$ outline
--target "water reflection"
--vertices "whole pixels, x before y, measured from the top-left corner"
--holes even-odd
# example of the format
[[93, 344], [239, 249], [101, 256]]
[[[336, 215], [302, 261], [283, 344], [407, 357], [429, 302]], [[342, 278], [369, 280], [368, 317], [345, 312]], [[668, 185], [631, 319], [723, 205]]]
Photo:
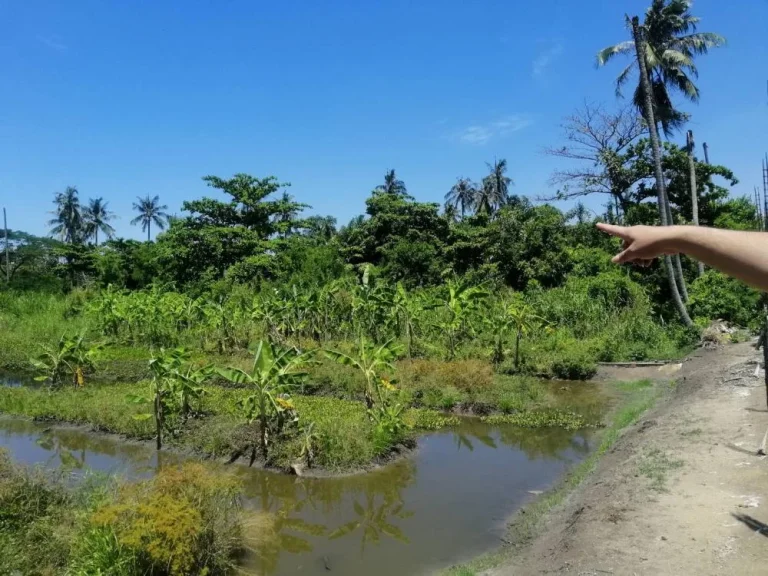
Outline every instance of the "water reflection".
[[0, 386], [17, 387], [24, 385], [33, 384], [38, 384], [31, 378], [26, 378], [18, 375], [0, 372]]
[[[210, 464], [233, 472], [242, 480], [248, 549], [241, 568], [247, 573], [266, 575], [311, 574], [373, 575], [411, 574], [446, 566], [495, 546], [503, 533], [505, 518], [530, 497], [529, 491], [548, 488], [568, 466], [588, 454], [592, 446], [590, 432], [571, 433], [558, 430], [534, 431], [505, 426], [495, 427], [467, 419], [459, 428], [420, 438], [417, 454], [366, 474], [329, 478], [300, 478], [245, 468]], [[51, 467], [66, 466], [78, 475], [88, 468], [124, 474], [130, 477], [146, 477], [160, 467], [181, 462], [184, 456], [155, 451], [145, 444], [123, 442], [108, 436], [96, 436], [77, 428], [51, 428], [24, 420], [0, 419], [0, 446], [8, 448], [19, 461]]]

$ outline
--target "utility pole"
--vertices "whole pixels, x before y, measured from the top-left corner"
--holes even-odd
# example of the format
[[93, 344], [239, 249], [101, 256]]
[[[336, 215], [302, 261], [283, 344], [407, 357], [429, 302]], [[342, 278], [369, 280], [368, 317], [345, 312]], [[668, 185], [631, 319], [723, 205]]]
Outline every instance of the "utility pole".
[[6, 282], [10, 285], [10, 275], [9, 252], [9, 238], [7, 224], [6, 210], [4, 206], [3, 209], [4, 228], [5, 236], [5, 248], [6, 270]]
[[708, 150], [708, 145], [705, 141], [703, 144], [704, 158], [706, 164], [710, 164]]
[[762, 231], [766, 228], [764, 228], [764, 217], [761, 206], [760, 195], [760, 191], [758, 186], [754, 186], [754, 197], [758, 220], [758, 229]]

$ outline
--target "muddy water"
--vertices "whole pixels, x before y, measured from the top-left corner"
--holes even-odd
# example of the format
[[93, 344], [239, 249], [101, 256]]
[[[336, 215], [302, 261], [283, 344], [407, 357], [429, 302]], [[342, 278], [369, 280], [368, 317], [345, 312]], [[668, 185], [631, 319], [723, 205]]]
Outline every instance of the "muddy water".
[[[298, 478], [241, 467], [228, 467], [242, 478], [247, 508], [272, 512], [266, 517], [269, 530], [264, 531], [264, 514], [249, 536], [253, 549], [242, 563], [247, 573], [270, 575], [305, 574], [367, 575], [420, 574], [459, 562], [499, 545], [504, 533], [504, 519], [532, 497], [530, 491], [545, 490], [569, 467], [586, 456], [593, 447], [590, 432], [536, 431], [507, 427], [492, 427], [469, 419], [456, 429], [419, 438], [419, 450], [411, 457], [366, 474], [337, 478]], [[0, 417], [0, 446], [9, 449], [17, 461], [49, 467], [65, 466], [76, 476], [88, 469], [121, 474], [132, 478], [149, 476], [160, 466], [180, 462], [182, 456], [156, 452], [147, 445], [127, 443], [74, 428], [53, 428], [23, 420]]]

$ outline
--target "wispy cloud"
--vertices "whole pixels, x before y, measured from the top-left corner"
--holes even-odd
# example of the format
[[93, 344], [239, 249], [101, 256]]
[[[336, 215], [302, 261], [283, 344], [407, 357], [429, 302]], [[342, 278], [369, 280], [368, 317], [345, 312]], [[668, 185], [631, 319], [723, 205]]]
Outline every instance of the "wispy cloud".
[[56, 51], [61, 52], [68, 50], [68, 46], [62, 42], [58, 36], [51, 36], [37, 35], [36, 40], [48, 47]]
[[492, 140], [503, 138], [508, 136], [531, 125], [533, 122], [529, 116], [522, 114], [505, 116], [494, 121], [483, 124], [472, 125], [458, 132], [456, 138], [461, 142], [473, 145], [482, 145], [486, 144]]
[[534, 59], [532, 63], [532, 73], [534, 77], [542, 76], [555, 58], [557, 58], [562, 53], [563, 47], [562, 42], [554, 42], [547, 48], [539, 53]]

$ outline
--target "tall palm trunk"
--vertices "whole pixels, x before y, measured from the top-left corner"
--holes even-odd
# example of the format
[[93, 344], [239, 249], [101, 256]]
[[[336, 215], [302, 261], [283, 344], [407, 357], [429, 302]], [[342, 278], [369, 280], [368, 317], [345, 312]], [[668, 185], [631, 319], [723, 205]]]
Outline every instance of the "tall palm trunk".
[[[643, 94], [645, 116], [649, 129], [654, 161], [655, 176], [658, 202], [661, 224], [668, 225], [668, 220], [665, 199], [666, 199], [659, 141], [651, 97], [651, 90], [645, 58], [645, 44], [644, 37], [640, 28], [638, 17], [634, 16], [632, 20], [632, 26], [640, 77], [641, 86]], [[684, 324], [693, 327], [693, 323], [687, 312], [685, 305], [681, 297], [675, 278], [675, 273], [671, 257], [667, 255], [664, 259], [671, 293], [676, 307]]]
[[[674, 266], [675, 278], [678, 287], [681, 294], [682, 299], [684, 303], [688, 303], [688, 294], [680, 256], [679, 254], [674, 254], [672, 258]], [[664, 199], [665, 209], [667, 216], [667, 225], [674, 225], [674, 221], [671, 210], [671, 207], [668, 196], [665, 188], [664, 193]]]
[[151, 236], [150, 238], [151, 232], [151, 221], [148, 221], [147, 224], [147, 241], [150, 242], [151, 240]]
[[[687, 132], [687, 147], [689, 170], [689, 180], [691, 191], [692, 213], [692, 218], [694, 226], [699, 226], [698, 192], [695, 167], [694, 150], [695, 145], [694, 144], [693, 132], [689, 129]], [[704, 265], [702, 262], [698, 262], [698, 275], [701, 276], [704, 272]]]
[[[676, 282], [682, 298], [683, 302], [687, 303], [689, 299], [688, 293], [682, 266], [681, 258], [679, 254], [674, 254], [672, 258], [674, 266], [675, 276]], [[664, 185], [664, 202], [668, 225], [674, 225], [674, 219], [672, 214], [670, 200]], [[657, 120], [656, 127], [657, 135], [659, 132], [659, 123]]]

